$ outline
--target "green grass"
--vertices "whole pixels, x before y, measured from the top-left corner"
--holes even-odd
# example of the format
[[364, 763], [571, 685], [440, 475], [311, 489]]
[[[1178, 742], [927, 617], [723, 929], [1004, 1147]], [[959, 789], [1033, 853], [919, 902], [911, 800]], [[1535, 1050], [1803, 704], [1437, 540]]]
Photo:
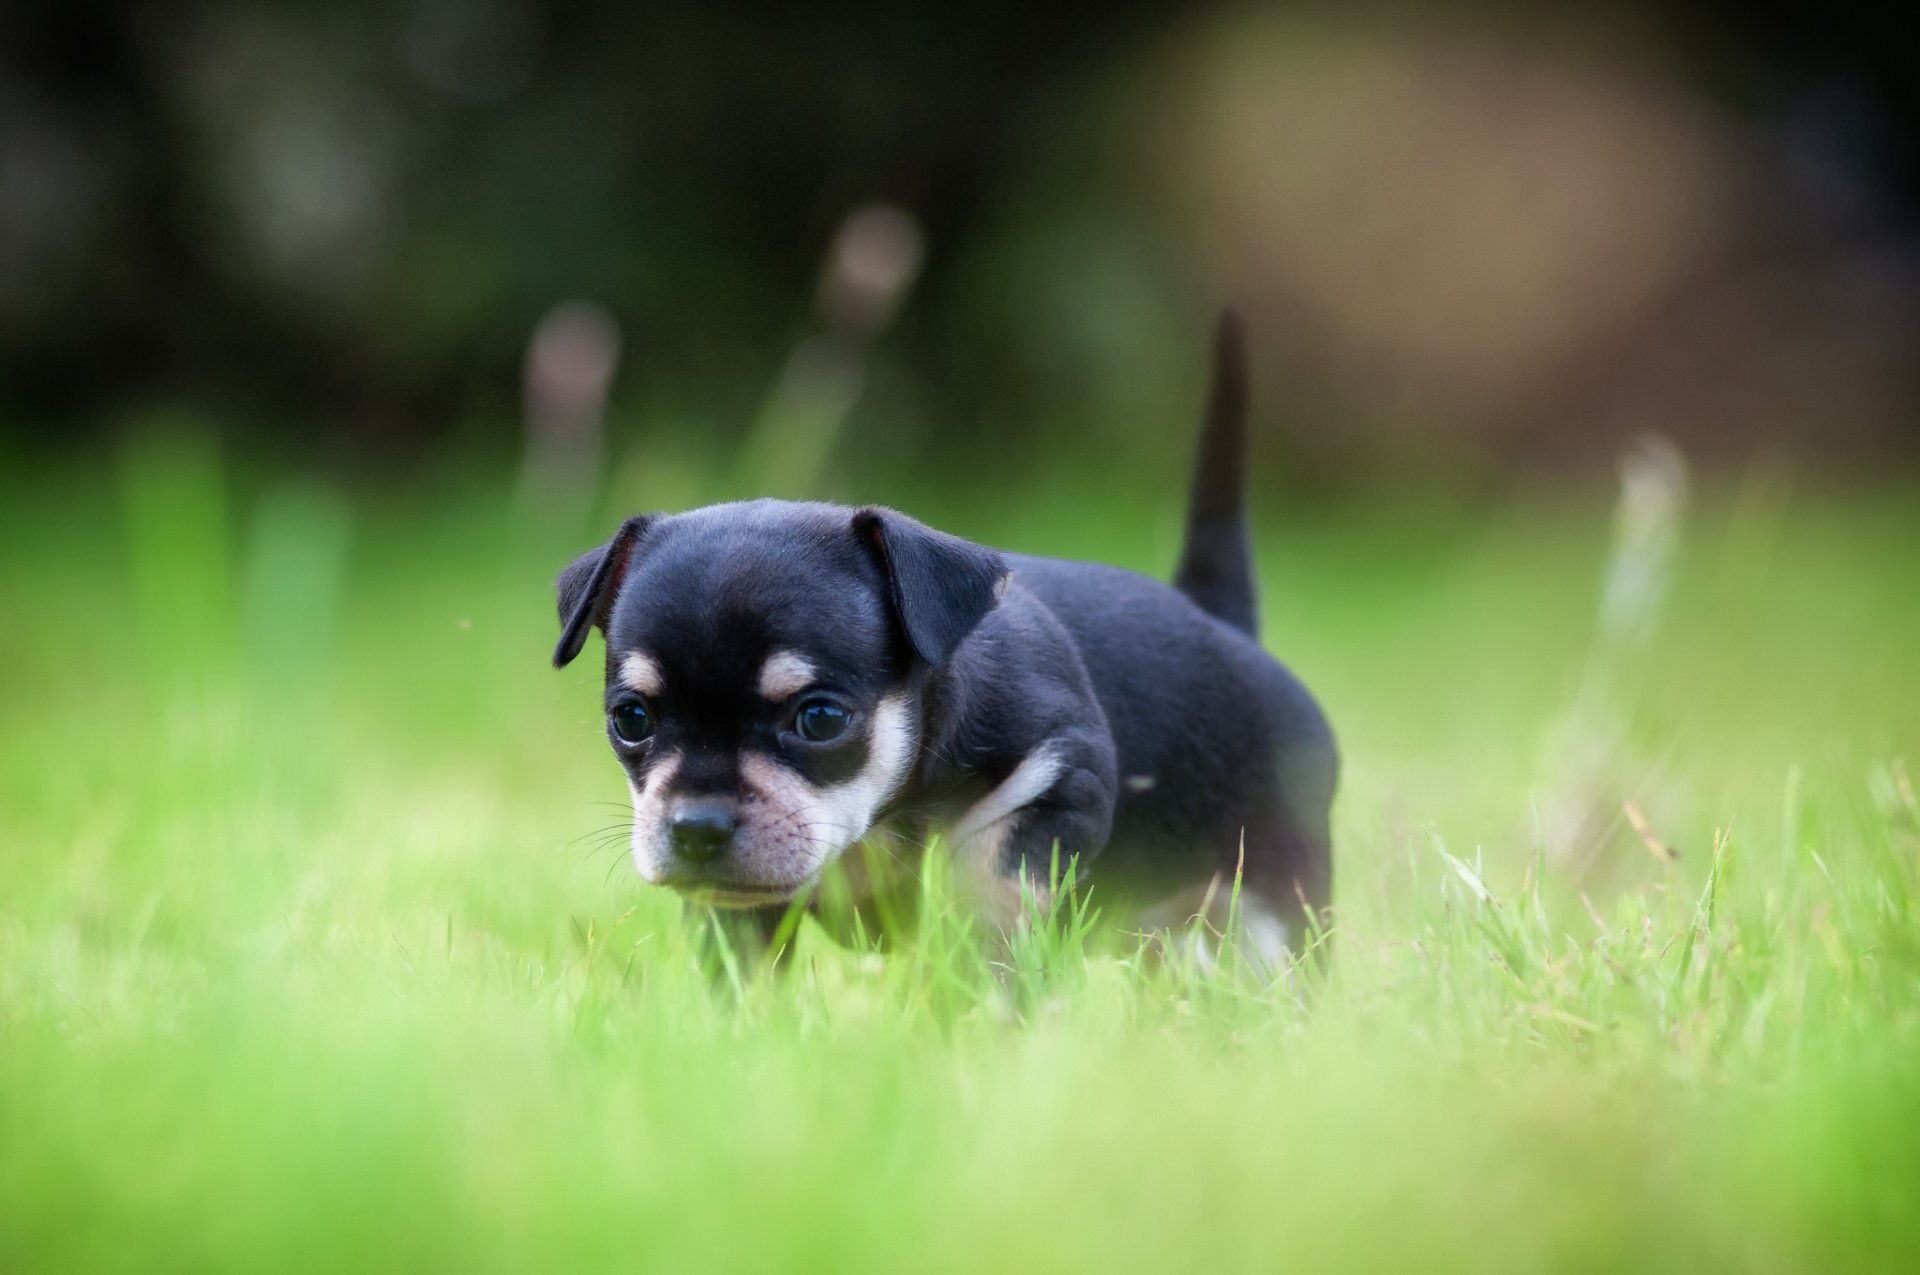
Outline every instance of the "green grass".
[[[747, 1269], [1912, 1269], [1920, 1252], [1920, 824], [1907, 760], [1920, 760], [1920, 504], [1911, 490], [1825, 495], [1752, 480], [1709, 495], [1688, 516], [1667, 606], [1646, 645], [1596, 637], [1594, 609], [1609, 550], [1607, 494], [1518, 496], [1472, 511], [1437, 503], [1323, 517], [1262, 514], [1269, 642], [1321, 693], [1347, 753], [1337, 820], [1339, 924], [1333, 973], [1267, 988], [1154, 963], [1060, 923], [1022, 941], [1011, 970], [953, 915], [888, 959], [844, 953], [807, 932], [791, 976], [718, 991], [695, 972], [678, 906], [638, 885], [599, 830], [618, 824], [623, 788], [596, 721], [595, 656], [553, 673], [550, 574], [590, 532], [513, 515], [502, 485], [403, 500], [226, 480], [209, 449], [147, 443], [91, 479], [64, 472], [0, 474], [0, 1269], [560, 1268]], [[1175, 497], [1144, 484], [1087, 491], [1055, 476], [1018, 491], [888, 494], [978, 537], [1162, 569], [1174, 551]], [[1656, 857], [1620, 813], [1629, 800], [1678, 859]]]

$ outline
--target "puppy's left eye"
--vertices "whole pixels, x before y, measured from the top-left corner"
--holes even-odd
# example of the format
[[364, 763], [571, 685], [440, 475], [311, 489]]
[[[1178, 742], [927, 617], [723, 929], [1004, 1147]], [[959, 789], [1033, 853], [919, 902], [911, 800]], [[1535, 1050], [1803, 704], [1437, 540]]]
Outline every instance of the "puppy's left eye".
[[652, 717], [643, 703], [636, 701], [623, 701], [611, 710], [610, 716], [614, 734], [620, 742], [629, 746], [638, 746], [653, 734], [654, 727]]
[[848, 709], [832, 700], [821, 696], [805, 698], [796, 708], [793, 729], [802, 739], [816, 743], [829, 742], [843, 735], [851, 724], [852, 714]]

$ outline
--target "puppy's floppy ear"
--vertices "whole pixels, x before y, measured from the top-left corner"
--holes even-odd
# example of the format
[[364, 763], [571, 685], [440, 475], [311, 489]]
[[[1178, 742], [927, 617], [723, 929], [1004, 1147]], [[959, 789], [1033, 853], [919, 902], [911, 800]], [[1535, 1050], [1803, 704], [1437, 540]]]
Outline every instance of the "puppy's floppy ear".
[[880, 508], [863, 508], [854, 513], [851, 529], [874, 556], [888, 582], [890, 602], [914, 651], [929, 665], [939, 665], [997, 603], [1011, 569], [998, 551], [933, 529], [896, 512]]
[[551, 660], [556, 668], [568, 665], [580, 652], [592, 627], [605, 627], [614, 600], [630, 564], [635, 546], [655, 515], [644, 515], [628, 518], [607, 543], [580, 556], [560, 573], [556, 581], [557, 605], [563, 632]]

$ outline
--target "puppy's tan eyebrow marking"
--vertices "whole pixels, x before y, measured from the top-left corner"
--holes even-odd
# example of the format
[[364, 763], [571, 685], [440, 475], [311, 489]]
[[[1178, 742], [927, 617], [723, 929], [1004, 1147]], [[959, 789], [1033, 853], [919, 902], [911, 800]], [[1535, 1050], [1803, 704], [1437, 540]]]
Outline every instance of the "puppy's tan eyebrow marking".
[[663, 678], [659, 667], [651, 657], [635, 650], [623, 657], [620, 666], [620, 680], [630, 689], [642, 695], [659, 695], [663, 685]]
[[776, 650], [768, 656], [760, 672], [758, 687], [761, 697], [774, 702], [784, 700], [804, 689], [816, 680], [817, 672], [813, 664], [803, 656], [791, 650]]

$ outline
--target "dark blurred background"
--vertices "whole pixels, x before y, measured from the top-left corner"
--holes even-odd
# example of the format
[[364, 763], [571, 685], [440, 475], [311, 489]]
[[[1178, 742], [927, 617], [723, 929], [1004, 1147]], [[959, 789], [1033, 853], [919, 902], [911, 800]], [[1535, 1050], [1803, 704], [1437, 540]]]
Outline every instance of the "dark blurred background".
[[1574, 4], [812, 3], [593, 4], [578, 0], [339, 0], [328, 4], [13, 0], [0, 9], [0, 433], [12, 448], [68, 450], [170, 412], [207, 420], [242, 448], [350, 470], [404, 474], [451, 454], [518, 456], [528, 423], [563, 457], [575, 434], [685, 439], [776, 481], [850, 455], [917, 464], [990, 446], [1013, 458], [1050, 446], [1121, 463], [1157, 463], [1184, 451], [1207, 315], [1227, 299], [1246, 310], [1259, 343], [1269, 461], [1305, 483], [1582, 469], [1610, 463], [1630, 435], [1663, 431], [1698, 462], [1738, 465], [1769, 456], [1845, 470], [1909, 463], [1920, 449], [1920, 109], [1910, 43], [1895, 5]]

